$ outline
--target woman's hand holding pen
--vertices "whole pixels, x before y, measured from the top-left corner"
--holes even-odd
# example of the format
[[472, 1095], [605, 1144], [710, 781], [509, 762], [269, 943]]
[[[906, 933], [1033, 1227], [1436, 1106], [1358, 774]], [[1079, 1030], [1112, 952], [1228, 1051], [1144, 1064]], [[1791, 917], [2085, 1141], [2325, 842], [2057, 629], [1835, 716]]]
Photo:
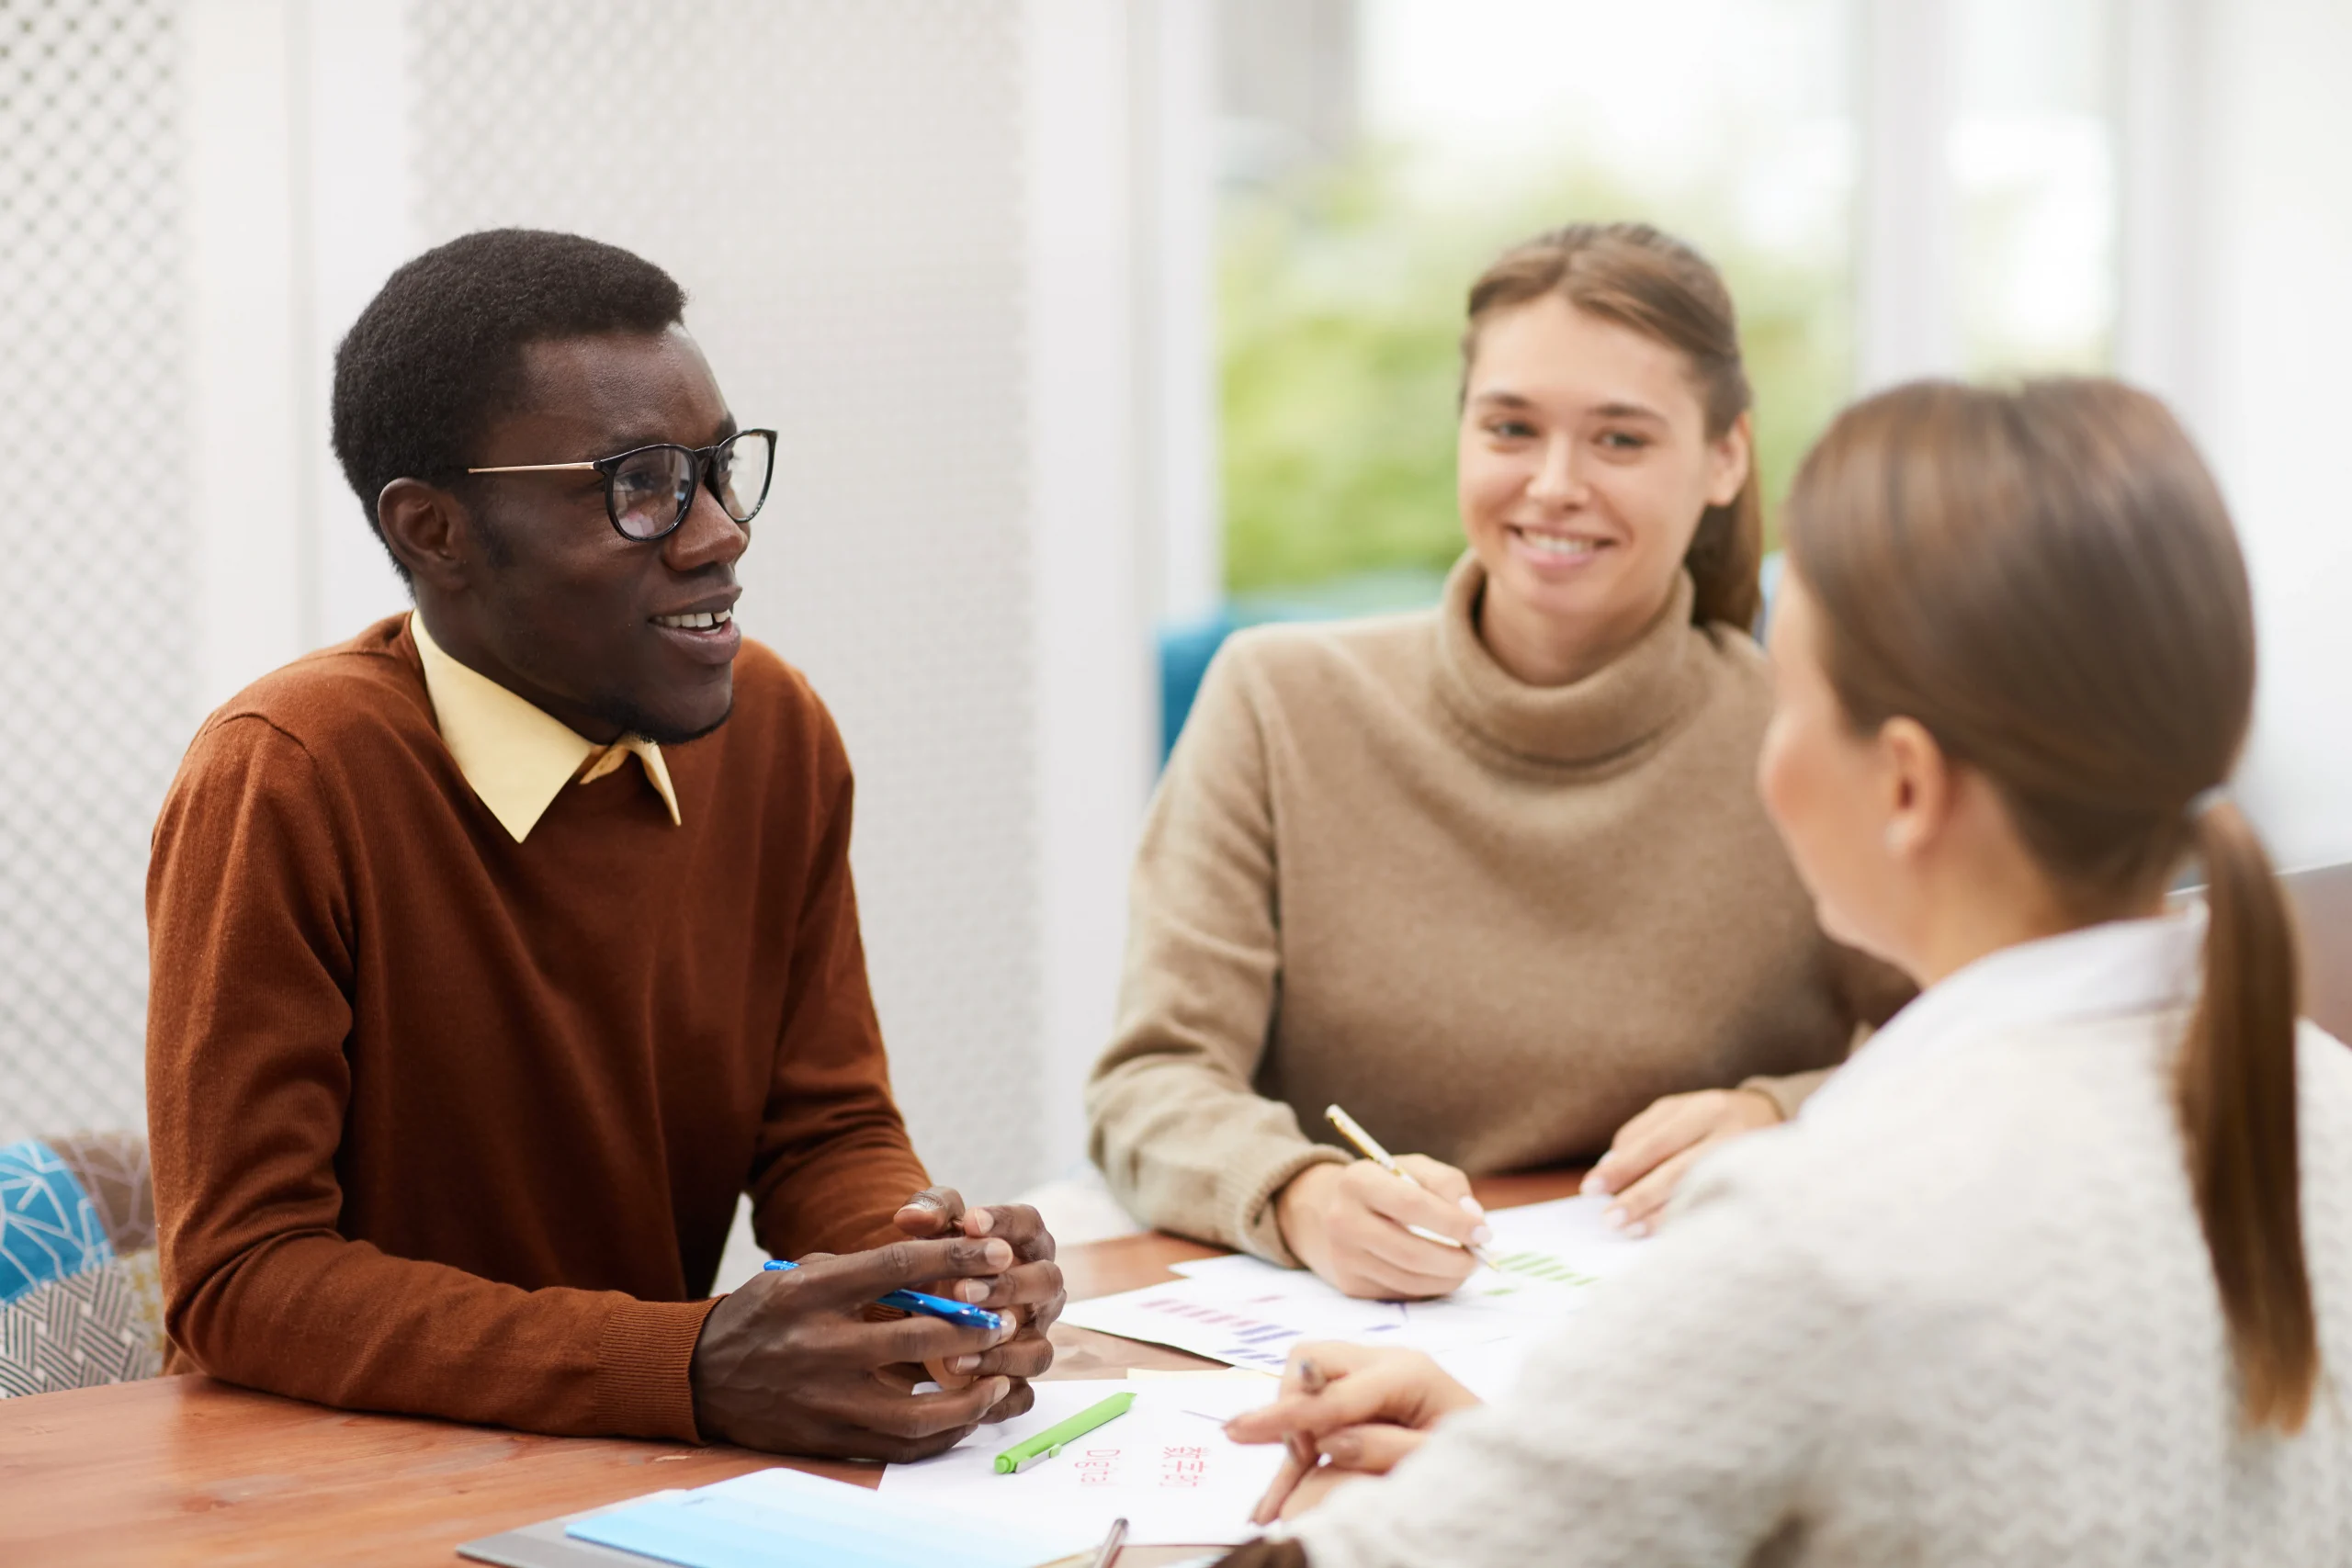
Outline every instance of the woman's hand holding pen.
[[1020, 1324], [1020, 1333], [993, 1349], [926, 1362], [929, 1374], [945, 1389], [957, 1389], [977, 1379], [1003, 1374], [1012, 1379], [1009, 1393], [984, 1419], [999, 1422], [1025, 1412], [1035, 1401], [1027, 1381], [1049, 1368], [1055, 1352], [1046, 1334], [1066, 1305], [1066, 1286], [1056, 1258], [1056, 1243], [1035, 1209], [1023, 1204], [967, 1208], [953, 1189], [931, 1188], [913, 1196], [894, 1216], [899, 1230], [922, 1240], [945, 1236], [1001, 1239], [1013, 1249], [1013, 1265], [998, 1275], [939, 1282], [933, 1293], [1009, 1314]]
[[1225, 1428], [1231, 1440], [1249, 1444], [1283, 1442], [1290, 1450], [1277, 1477], [1251, 1517], [1261, 1525], [1310, 1508], [1331, 1485], [1352, 1475], [1384, 1473], [1420, 1445], [1441, 1419], [1479, 1401], [1423, 1353], [1336, 1343], [1315, 1343], [1293, 1350], [1279, 1395], [1273, 1404], [1235, 1418]]
[[[1467, 1248], [1488, 1240], [1484, 1212], [1471, 1196], [1469, 1179], [1456, 1168], [1419, 1155], [1405, 1155], [1396, 1161], [1414, 1180], [1401, 1180], [1370, 1160], [1310, 1166], [1289, 1182], [1276, 1197], [1276, 1221], [1287, 1245], [1312, 1271], [1351, 1296], [1383, 1299], [1422, 1299], [1446, 1294], [1464, 1283], [1477, 1264]], [[1415, 1235], [1411, 1226], [1451, 1239], [1453, 1247]]]

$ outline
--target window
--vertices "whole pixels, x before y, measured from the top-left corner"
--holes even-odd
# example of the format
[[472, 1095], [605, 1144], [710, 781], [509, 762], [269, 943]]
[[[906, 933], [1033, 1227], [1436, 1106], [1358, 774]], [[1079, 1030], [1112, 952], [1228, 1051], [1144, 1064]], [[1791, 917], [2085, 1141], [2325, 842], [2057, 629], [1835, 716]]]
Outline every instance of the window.
[[1959, 218], [1958, 318], [1962, 368], [1972, 376], [2041, 371], [2103, 372], [2111, 367], [2117, 318], [2119, 164], [2110, 79], [2111, 0], [1968, 0], [1960, 9], [1957, 113], [1947, 148]]
[[[1219, 233], [1225, 569], [1235, 617], [1351, 612], [1427, 603], [1461, 547], [1452, 492], [1456, 353], [1465, 287], [1508, 243], [1572, 219], [1645, 219], [1692, 241], [1724, 270], [1739, 305], [1756, 403], [1769, 529], [1798, 459], [1859, 384], [1860, 311], [1864, 265], [1895, 283], [1894, 375], [1936, 368], [1973, 376], [2110, 367], [2118, 326], [2120, 162], [2115, 108], [2118, 0], [1229, 0], [1220, 12], [1224, 152]], [[1861, 255], [1874, 188], [1888, 249]], [[1864, 178], [1865, 135], [1884, 183]]]
[[1742, 310], [1767, 491], [1773, 494], [1852, 386], [1850, 285], [1856, 153], [1851, 96], [1853, 6], [1843, 0], [1661, 0], [1634, 7], [1580, 0], [1367, 0], [1356, 6], [1258, 1], [1224, 11], [1225, 169], [1220, 232], [1226, 581], [1239, 613], [1358, 611], [1428, 602], [1461, 546], [1453, 484], [1457, 350], [1466, 286], [1506, 244], [1568, 220], [1628, 218], [1650, 220], [1693, 242], [1725, 271]]

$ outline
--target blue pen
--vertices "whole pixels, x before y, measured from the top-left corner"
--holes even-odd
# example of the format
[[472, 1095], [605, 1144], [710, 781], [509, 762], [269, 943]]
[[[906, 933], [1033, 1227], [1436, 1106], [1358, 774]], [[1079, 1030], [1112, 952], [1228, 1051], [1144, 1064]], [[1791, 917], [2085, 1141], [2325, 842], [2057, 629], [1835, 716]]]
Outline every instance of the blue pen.
[[[918, 1292], [901, 1289], [892, 1291], [879, 1299], [879, 1304], [932, 1316], [964, 1326], [993, 1330], [1002, 1328], [1002, 1318], [992, 1311]], [[765, 1270], [786, 1270], [797, 1268], [797, 1264], [784, 1260], [771, 1260], [764, 1265]]]

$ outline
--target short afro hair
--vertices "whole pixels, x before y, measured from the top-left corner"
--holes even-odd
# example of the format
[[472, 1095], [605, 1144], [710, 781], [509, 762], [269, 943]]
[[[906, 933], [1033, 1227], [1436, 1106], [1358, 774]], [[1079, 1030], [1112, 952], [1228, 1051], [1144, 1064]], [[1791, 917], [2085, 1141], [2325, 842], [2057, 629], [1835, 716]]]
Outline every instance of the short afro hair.
[[685, 294], [663, 269], [624, 249], [572, 234], [526, 228], [473, 232], [423, 253], [397, 269], [360, 315], [336, 350], [332, 400], [332, 446], [374, 530], [382, 537], [376, 502], [386, 485], [403, 477], [448, 487], [460, 481], [489, 419], [518, 392], [526, 344], [613, 332], [657, 333], [682, 321]]

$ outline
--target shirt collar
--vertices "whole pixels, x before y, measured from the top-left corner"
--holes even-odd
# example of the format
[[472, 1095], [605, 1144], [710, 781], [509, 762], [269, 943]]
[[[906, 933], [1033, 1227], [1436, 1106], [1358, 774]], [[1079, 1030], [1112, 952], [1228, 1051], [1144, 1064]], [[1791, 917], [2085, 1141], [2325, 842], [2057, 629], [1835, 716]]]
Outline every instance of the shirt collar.
[[2176, 913], [2139, 919], [2108, 922], [2005, 948], [1973, 961], [1922, 993], [1860, 1047], [1849, 1063], [1803, 1105], [1799, 1117], [1809, 1122], [1839, 1116], [1859, 1086], [1891, 1079], [1958, 1048], [2024, 1026], [2154, 1012], [2192, 1003], [2201, 986], [2201, 956], [2208, 917], [2201, 901]]
[[432, 639], [420, 615], [411, 613], [409, 628], [419, 650], [426, 689], [441, 736], [469, 784], [515, 840], [521, 843], [563, 787], [577, 777], [586, 783], [618, 766], [625, 753], [637, 755], [650, 782], [663, 799], [674, 826], [682, 821], [673, 784], [657, 743], [630, 734], [606, 747], [595, 744], [520, 696], [450, 656]]

